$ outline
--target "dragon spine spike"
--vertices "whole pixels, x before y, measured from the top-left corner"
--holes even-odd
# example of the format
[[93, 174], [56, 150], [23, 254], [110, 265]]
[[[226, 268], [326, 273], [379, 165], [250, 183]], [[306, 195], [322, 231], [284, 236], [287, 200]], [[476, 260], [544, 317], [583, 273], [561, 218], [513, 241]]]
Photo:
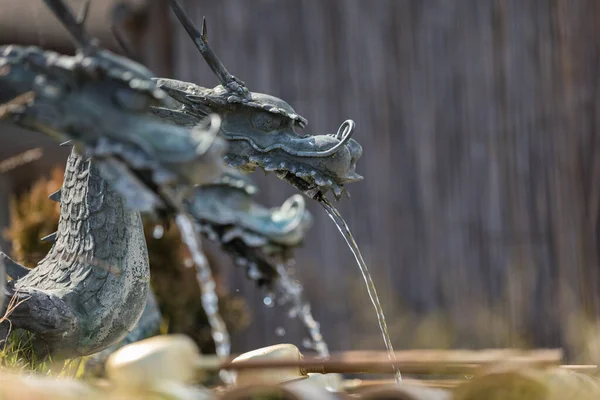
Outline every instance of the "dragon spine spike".
[[54, 243], [56, 240], [57, 236], [57, 232], [55, 232], [42, 238], [41, 239], [42, 242], [50, 242]]
[[206, 19], [207, 18], [203, 17], [202, 32], [202, 37], [205, 42], [208, 43], [207, 28]]
[[224, 87], [230, 89], [229, 84], [239, 84], [231, 74], [227, 70], [223, 64], [209, 46], [206, 39], [207, 34], [206, 22], [204, 18], [203, 23], [202, 32], [199, 32], [196, 27], [179, 4], [177, 0], [168, 0], [174, 13], [190, 37], [195, 42], [196, 46], [213, 72], [214, 72], [220, 82]]
[[56, 202], [60, 203], [61, 199], [61, 194], [62, 188], [58, 190], [49, 195], [49, 199]]
[[84, 4], [82, 15], [83, 17], [83, 21], [76, 18], [73, 14], [69, 7], [65, 4], [64, 0], [44, 0], [47, 6], [60, 21], [70, 34], [77, 46], [86, 53], [91, 51], [95, 47], [94, 42], [85, 30], [82, 23], [85, 19], [86, 10], [90, 6]]

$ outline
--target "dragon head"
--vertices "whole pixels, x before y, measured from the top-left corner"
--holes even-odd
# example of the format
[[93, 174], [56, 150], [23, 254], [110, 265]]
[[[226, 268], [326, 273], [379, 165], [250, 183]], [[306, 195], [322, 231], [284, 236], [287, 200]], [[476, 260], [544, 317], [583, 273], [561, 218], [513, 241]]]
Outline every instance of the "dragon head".
[[48, 5], [68, 30], [79, 46], [76, 56], [66, 56], [34, 47], [0, 46], [0, 92], [8, 96], [31, 95], [26, 101], [7, 109], [6, 115], [21, 126], [48, 134], [61, 141], [70, 140], [107, 167], [103, 169], [116, 178], [129, 173], [131, 179], [121, 181], [121, 186], [137, 182], [153, 191], [158, 186], [184, 184], [189, 186], [212, 181], [222, 173], [222, 158], [226, 143], [217, 137], [220, 120], [216, 115], [209, 118], [211, 127], [184, 128], [160, 119], [150, 113], [150, 107], [162, 106], [168, 98], [152, 79], [154, 75], [145, 67], [129, 59], [99, 48], [94, 40], [90, 39], [62, 0], [45, 0]]
[[208, 45], [205, 23], [200, 33], [175, 0], [170, 0], [174, 12], [219, 80], [220, 85], [210, 89], [190, 83], [169, 79], [157, 79], [159, 87], [182, 105], [178, 109], [155, 107], [155, 114], [184, 126], [192, 126], [207, 115], [215, 113], [222, 117], [221, 134], [228, 143], [228, 150], [224, 159], [228, 165], [246, 171], [252, 171], [257, 167], [267, 171], [273, 171], [282, 179], [287, 181], [310, 197], [332, 190], [338, 200], [344, 190], [344, 185], [363, 179], [355, 171], [356, 163], [362, 153], [362, 147], [351, 137], [354, 130], [354, 122], [350, 120], [343, 123], [335, 134], [308, 136], [299, 133], [297, 128], [304, 128], [308, 122], [287, 103], [276, 97], [266, 94], [250, 92], [244, 83], [230, 74]]
[[305, 207], [304, 198], [300, 195], [295, 195], [286, 200], [281, 207], [268, 209], [254, 202], [252, 198], [259, 190], [246, 176], [232, 169], [223, 175], [220, 179], [210, 184], [198, 186], [193, 197], [187, 202], [187, 210], [194, 217], [204, 234], [212, 240], [219, 242], [225, 251], [229, 253], [237, 264], [246, 268], [248, 276], [259, 283], [269, 284], [278, 277], [276, 264], [289, 259], [293, 250], [301, 244], [307, 231], [312, 223], [312, 216]]

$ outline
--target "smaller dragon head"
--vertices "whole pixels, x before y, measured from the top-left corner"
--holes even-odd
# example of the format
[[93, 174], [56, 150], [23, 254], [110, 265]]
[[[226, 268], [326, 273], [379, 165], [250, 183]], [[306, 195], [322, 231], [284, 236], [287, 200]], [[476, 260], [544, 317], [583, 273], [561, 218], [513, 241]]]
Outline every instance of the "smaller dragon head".
[[[32, 95], [30, 100], [10, 108], [6, 114], [17, 124], [52, 136], [61, 141], [72, 140], [104, 166], [104, 173], [118, 180], [117, 184], [131, 196], [139, 194], [138, 189], [144, 187], [149, 197], [158, 187], [209, 183], [222, 173], [222, 159], [226, 143], [217, 136], [220, 124], [219, 116], [211, 116], [203, 121], [204, 126], [189, 128], [178, 126], [156, 117], [149, 112], [150, 108], [165, 104], [168, 98], [153, 79], [154, 75], [139, 63], [99, 48], [94, 40], [89, 38], [82, 26], [83, 22], [77, 20], [62, 0], [44, 0], [68, 30], [79, 47], [76, 56], [66, 56], [34, 47], [6, 46], [0, 47], [0, 92], [7, 96]], [[140, 201], [141, 204], [149, 204], [153, 201]]]
[[282, 99], [266, 94], [250, 92], [244, 83], [229, 73], [208, 45], [205, 22], [200, 33], [175, 0], [170, 0], [174, 12], [221, 83], [211, 90], [194, 84], [170, 79], [157, 79], [158, 85], [171, 97], [181, 103], [180, 109], [171, 109], [162, 107], [154, 108], [157, 115], [182, 125], [192, 126], [211, 113], [217, 113], [222, 119], [221, 136], [228, 141], [228, 150], [224, 159], [228, 165], [246, 171], [252, 171], [257, 167], [267, 171], [274, 171], [278, 177], [289, 182], [310, 197], [332, 190], [336, 198], [340, 199], [345, 184], [358, 181], [363, 178], [355, 172], [356, 163], [362, 154], [362, 147], [351, 137], [354, 131], [354, 122], [350, 120], [343, 123], [336, 133], [323, 135], [303, 135], [297, 131], [306, 126], [307, 121]]
[[229, 253], [237, 264], [246, 268], [248, 276], [260, 284], [271, 284], [278, 276], [276, 264], [291, 258], [293, 249], [301, 244], [307, 231], [312, 224], [312, 217], [306, 208], [304, 198], [300, 195], [295, 195], [286, 200], [281, 207], [269, 209], [253, 201], [251, 197], [258, 192], [257, 188], [246, 176], [232, 169], [226, 173], [218, 180], [210, 184], [198, 186], [194, 195], [187, 203], [187, 210], [195, 219], [204, 234], [212, 240], [219, 242], [225, 251]]

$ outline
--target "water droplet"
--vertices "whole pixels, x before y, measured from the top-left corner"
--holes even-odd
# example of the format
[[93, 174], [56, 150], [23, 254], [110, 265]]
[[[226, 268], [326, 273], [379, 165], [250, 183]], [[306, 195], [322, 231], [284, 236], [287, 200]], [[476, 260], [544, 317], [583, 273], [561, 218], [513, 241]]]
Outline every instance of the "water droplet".
[[253, 280], [257, 280], [261, 278], [262, 278], [263, 275], [262, 274], [255, 263], [251, 263], [249, 266], [248, 273], [249, 278]]
[[278, 327], [277, 329], [276, 327], [275, 333], [277, 336], [281, 336], [280, 337], [285, 335], [286, 333], [285, 329], [282, 327]]
[[299, 311], [298, 308], [294, 307], [293, 307], [289, 309], [288, 313], [288, 317], [291, 318], [295, 318], [299, 315]]
[[153, 230], [153, 236], [155, 239], [159, 239], [163, 237], [164, 231], [164, 227], [161, 225], [156, 225]]
[[185, 267], [190, 268], [194, 266], [193, 260], [190, 258], [186, 258], [184, 261], [184, 263]]
[[263, 303], [268, 307], [273, 307], [274, 305], [273, 299], [271, 297], [267, 296], [263, 299]]

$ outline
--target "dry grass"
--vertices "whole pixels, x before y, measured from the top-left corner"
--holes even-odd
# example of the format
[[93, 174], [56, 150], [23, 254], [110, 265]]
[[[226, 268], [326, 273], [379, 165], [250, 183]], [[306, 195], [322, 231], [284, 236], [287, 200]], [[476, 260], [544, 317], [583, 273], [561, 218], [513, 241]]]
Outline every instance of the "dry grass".
[[0, 367], [14, 372], [27, 373], [35, 373], [60, 377], [82, 377], [84, 372], [82, 358], [71, 359], [63, 363], [54, 363], [50, 357], [39, 361], [34, 350], [33, 343], [34, 335], [26, 331], [13, 331], [10, 316], [18, 306], [29, 300], [29, 297], [18, 300], [18, 291], [11, 298], [4, 315], [0, 319], [0, 323], [7, 322], [9, 326], [7, 337], [0, 341]]

